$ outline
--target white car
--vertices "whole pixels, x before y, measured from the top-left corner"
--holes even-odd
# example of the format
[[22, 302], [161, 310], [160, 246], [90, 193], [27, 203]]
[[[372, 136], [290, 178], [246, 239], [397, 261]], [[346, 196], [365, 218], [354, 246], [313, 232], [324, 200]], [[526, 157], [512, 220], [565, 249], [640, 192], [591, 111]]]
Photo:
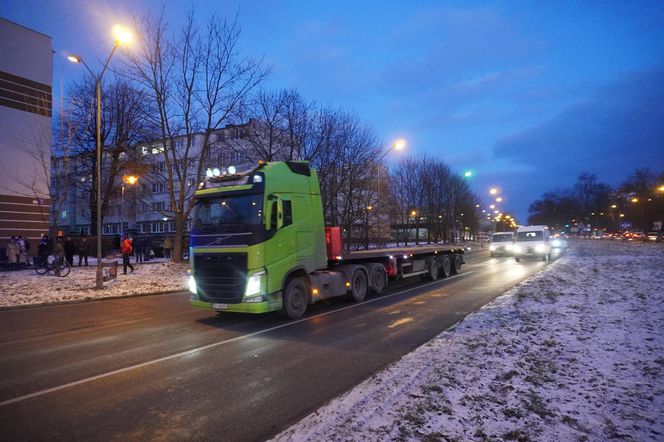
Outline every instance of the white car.
[[501, 232], [499, 233], [495, 233], [491, 236], [489, 249], [490, 251], [490, 256], [493, 257], [497, 255], [507, 255], [511, 256], [512, 254], [514, 235], [512, 232]]
[[517, 229], [515, 236], [515, 240], [513, 248], [513, 253], [516, 261], [518, 262], [524, 257], [534, 257], [542, 259], [544, 261], [549, 261], [551, 257], [552, 247], [550, 240], [550, 232], [547, 226], [522, 226]]

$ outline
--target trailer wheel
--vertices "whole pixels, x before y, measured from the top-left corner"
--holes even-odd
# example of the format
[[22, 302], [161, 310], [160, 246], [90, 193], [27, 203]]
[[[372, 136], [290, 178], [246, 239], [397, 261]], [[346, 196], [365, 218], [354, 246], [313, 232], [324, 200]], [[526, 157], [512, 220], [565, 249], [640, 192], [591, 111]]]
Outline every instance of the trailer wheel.
[[308, 300], [308, 293], [306, 281], [301, 277], [295, 277], [288, 282], [284, 291], [283, 296], [282, 314], [291, 319], [298, 319], [303, 316], [307, 308]]
[[451, 266], [450, 257], [447, 255], [443, 255], [441, 258], [440, 269], [439, 273], [441, 278], [445, 278], [450, 276], [451, 270]]
[[370, 274], [371, 288], [374, 294], [378, 294], [382, 293], [386, 285], [386, 274], [385, 269], [383, 265], [375, 265], [370, 268]]
[[366, 273], [362, 270], [358, 268], [354, 271], [351, 279], [350, 296], [355, 302], [362, 302], [366, 297], [368, 290], [368, 282]]
[[462, 263], [462, 259], [460, 255], [458, 254], [453, 254], [451, 260], [450, 272], [453, 276], [454, 275], [458, 274], [460, 272]]
[[429, 260], [427, 264], [428, 264], [427, 268], [428, 272], [427, 273], [423, 275], [425, 280], [432, 281], [434, 281], [438, 279], [439, 274], [439, 270], [437, 261], [434, 257], [433, 259]]

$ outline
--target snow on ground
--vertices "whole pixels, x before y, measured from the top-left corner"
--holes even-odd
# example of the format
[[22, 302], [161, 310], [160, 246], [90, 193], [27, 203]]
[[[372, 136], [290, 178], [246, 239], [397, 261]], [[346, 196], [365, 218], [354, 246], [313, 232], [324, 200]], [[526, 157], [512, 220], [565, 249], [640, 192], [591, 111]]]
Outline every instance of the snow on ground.
[[664, 281], [662, 277], [664, 246], [596, 241], [579, 241], [571, 244], [570, 253], [551, 264], [544, 270], [495, 300], [457, 325], [304, 419], [274, 439], [280, 441], [489, 440], [603, 441], [613, 439], [664, 441]]
[[156, 262], [132, 264], [136, 270], [126, 275], [122, 274], [121, 258], [119, 262], [117, 279], [109, 281], [104, 283], [105, 289], [99, 291], [95, 289], [96, 261], [92, 259], [89, 267], [82, 267], [74, 266], [67, 277], [58, 277], [50, 273], [42, 276], [37, 274], [32, 270], [12, 271], [0, 272], [0, 307], [47, 304], [56, 302], [79, 301], [94, 299], [145, 294], [186, 289], [186, 283], [188, 263], [177, 264], [163, 260]]

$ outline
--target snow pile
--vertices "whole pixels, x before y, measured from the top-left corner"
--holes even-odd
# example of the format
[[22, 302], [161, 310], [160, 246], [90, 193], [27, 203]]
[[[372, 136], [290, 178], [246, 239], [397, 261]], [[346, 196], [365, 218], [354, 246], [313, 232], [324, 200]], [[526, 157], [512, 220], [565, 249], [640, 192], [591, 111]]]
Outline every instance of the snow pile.
[[177, 264], [165, 261], [156, 263], [144, 264], [134, 264], [136, 271], [123, 276], [121, 262], [119, 263], [117, 279], [109, 281], [104, 283], [104, 290], [96, 291], [95, 286], [96, 267], [92, 265], [88, 267], [73, 267], [69, 275], [65, 277], [54, 276], [52, 272], [42, 276], [38, 275], [32, 270], [5, 272], [0, 273], [0, 307], [45, 304], [67, 301], [80, 301], [92, 299], [126, 296], [178, 290], [186, 290], [186, 284], [188, 263]]
[[446, 332], [309, 416], [274, 439], [279, 441], [362, 440], [607, 440], [616, 438], [638, 440], [664, 440], [664, 282], [662, 275], [664, 248], [656, 245], [585, 241], [573, 244], [571, 253], [467, 318], [454, 329]]

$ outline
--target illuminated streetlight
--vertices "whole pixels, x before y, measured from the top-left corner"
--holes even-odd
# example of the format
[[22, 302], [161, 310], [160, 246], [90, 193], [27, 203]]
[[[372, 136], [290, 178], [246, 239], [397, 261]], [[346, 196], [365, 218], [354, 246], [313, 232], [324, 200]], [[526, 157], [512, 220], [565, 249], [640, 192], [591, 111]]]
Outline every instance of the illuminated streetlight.
[[418, 214], [417, 213], [416, 210], [412, 210], [410, 213], [411, 216], [414, 217]]
[[658, 187], [657, 190], [660, 192], [664, 192], [664, 185], [662, 185]]
[[473, 173], [471, 170], [468, 170], [464, 172], [463, 176], [467, 178], [472, 177]]
[[67, 58], [70, 62], [82, 64], [96, 81], [96, 188], [96, 214], [97, 256], [96, 279], [96, 289], [103, 289], [102, 247], [102, 243], [101, 239], [102, 229], [101, 223], [102, 217], [101, 169], [102, 157], [101, 134], [101, 84], [102, 78], [115, 52], [119, 46], [125, 46], [130, 43], [133, 39], [131, 32], [119, 25], [115, 25], [112, 31], [115, 38], [115, 43], [99, 74], [95, 75], [90, 68], [81, 57], [74, 55], [69, 55]]
[[497, 199], [496, 197], [496, 202], [502, 202], [503, 198], [502, 197], [498, 197]]
[[638, 203], [639, 201], [639, 199], [635, 197], [634, 196], [631, 200], [632, 203]]
[[617, 206], [616, 204], [612, 204], [610, 207], [614, 209], [618, 207]]
[[492, 203], [489, 207], [491, 208], [489, 209], [495, 209], [496, 206], [493, 204]]
[[498, 189], [496, 188], [491, 188], [489, 192], [492, 195], [496, 195], [498, 193]]

